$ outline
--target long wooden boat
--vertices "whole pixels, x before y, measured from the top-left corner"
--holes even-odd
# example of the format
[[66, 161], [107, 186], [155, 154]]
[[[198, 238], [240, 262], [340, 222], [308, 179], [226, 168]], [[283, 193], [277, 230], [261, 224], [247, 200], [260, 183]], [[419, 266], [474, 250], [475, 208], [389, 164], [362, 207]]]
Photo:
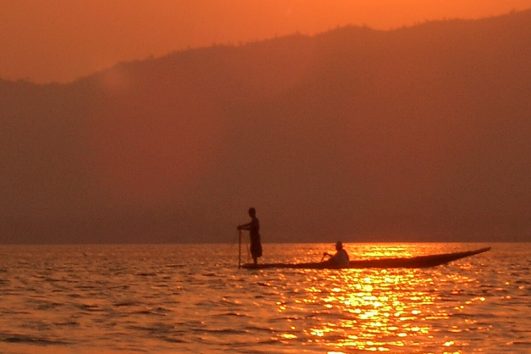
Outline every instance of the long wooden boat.
[[291, 263], [260, 263], [255, 265], [251, 263], [243, 264], [242, 267], [248, 269], [288, 268], [301, 269], [327, 269], [350, 268], [422, 268], [433, 267], [445, 264], [463, 258], [489, 251], [492, 248], [488, 247], [475, 250], [463, 252], [441, 254], [421, 256], [405, 258], [387, 258], [379, 259], [357, 260], [350, 261], [348, 267], [338, 267], [329, 262]]

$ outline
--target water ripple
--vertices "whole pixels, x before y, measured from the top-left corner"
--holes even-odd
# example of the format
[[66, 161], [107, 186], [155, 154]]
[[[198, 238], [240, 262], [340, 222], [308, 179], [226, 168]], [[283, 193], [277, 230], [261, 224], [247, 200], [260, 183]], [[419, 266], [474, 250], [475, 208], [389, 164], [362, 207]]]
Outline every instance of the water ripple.
[[[306, 353], [372, 351], [408, 352], [523, 352], [530, 351], [531, 316], [529, 302], [531, 280], [529, 272], [530, 244], [497, 244], [490, 253], [431, 269], [285, 270], [248, 271], [235, 268], [233, 245], [95, 246], [0, 246], [2, 257], [0, 268], [0, 352], [38, 352], [48, 347], [51, 353], [130, 352], [165, 352]], [[469, 244], [364, 244], [348, 246], [352, 258], [439, 253], [483, 247]], [[264, 247], [269, 261], [311, 261], [319, 258], [330, 245], [308, 244], [286, 246], [269, 244]]]

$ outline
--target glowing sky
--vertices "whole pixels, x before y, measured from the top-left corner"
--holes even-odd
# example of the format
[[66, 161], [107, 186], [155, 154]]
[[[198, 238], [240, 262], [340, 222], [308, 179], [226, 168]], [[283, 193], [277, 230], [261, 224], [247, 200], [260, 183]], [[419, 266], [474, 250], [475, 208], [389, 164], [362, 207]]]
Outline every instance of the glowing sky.
[[333, 0], [99, 0], [0, 0], [0, 77], [11, 79], [23, 78], [39, 82], [54, 81], [68, 81], [122, 61], [162, 55], [169, 52], [189, 47], [206, 46], [216, 43], [237, 43], [297, 32], [310, 33], [322, 32], [338, 26], [352, 24], [384, 29], [408, 25], [433, 19], [456, 18], [474, 18], [490, 16], [531, 7], [531, 0]]

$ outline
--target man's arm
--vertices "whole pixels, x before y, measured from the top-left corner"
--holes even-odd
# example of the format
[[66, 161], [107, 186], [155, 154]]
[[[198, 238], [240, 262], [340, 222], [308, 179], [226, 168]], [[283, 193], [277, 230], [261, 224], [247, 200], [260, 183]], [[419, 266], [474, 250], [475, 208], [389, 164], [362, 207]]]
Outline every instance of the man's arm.
[[239, 230], [250, 230], [252, 223], [252, 222], [249, 223], [240, 225], [236, 228]]

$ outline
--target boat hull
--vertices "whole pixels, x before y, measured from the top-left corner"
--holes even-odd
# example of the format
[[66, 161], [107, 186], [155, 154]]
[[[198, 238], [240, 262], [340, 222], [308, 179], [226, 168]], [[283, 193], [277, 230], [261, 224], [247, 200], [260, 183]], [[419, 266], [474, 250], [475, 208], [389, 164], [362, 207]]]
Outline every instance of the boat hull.
[[297, 263], [268, 263], [256, 264], [249, 263], [242, 265], [242, 268], [249, 269], [289, 268], [294, 269], [342, 269], [381, 268], [427, 268], [445, 264], [460, 259], [489, 251], [491, 247], [471, 251], [452, 253], [433, 255], [422, 256], [406, 258], [393, 258], [375, 259], [350, 261], [348, 267], [338, 267], [329, 262]]

